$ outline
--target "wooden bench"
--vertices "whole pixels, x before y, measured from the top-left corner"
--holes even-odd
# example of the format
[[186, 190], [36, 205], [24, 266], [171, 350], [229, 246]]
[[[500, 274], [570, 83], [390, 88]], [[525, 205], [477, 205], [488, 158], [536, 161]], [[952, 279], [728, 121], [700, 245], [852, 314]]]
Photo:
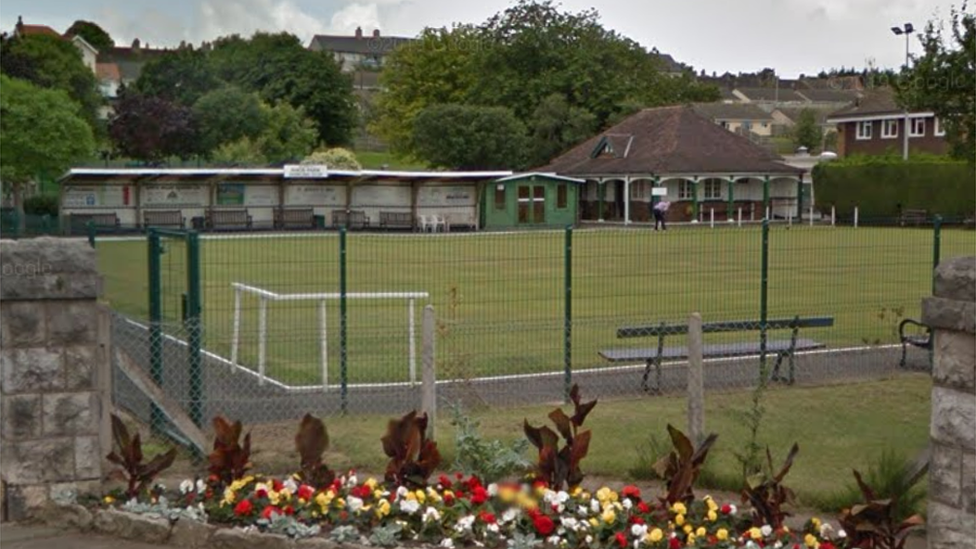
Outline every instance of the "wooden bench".
[[213, 229], [250, 229], [252, 226], [252, 216], [248, 213], [247, 209], [213, 209], [208, 212], [208, 226]]
[[87, 234], [89, 222], [93, 223], [96, 230], [120, 230], [120, 221], [116, 213], [73, 213], [69, 215], [69, 230], [72, 235], [79, 234]]
[[352, 229], [359, 229], [370, 226], [370, 219], [366, 216], [364, 211], [352, 210], [333, 210], [332, 214], [333, 224], [334, 228], [344, 227]]
[[[770, 378], [774, 381], [783, 380], [778, 373], [783, 358], [789, 358], [789, 374], [786, 380], [791, 385], [794, 381], [794, 356], [796, 352], [824, 348], [825, 344], [809, 339], [802, 339], [797, 336], [800, 328], [831, 327], [834, 321], [832, 317], [816, 317], [802, 318], [797, 316], [793, 318], [771, 319], [766, 322], [766, 330], [791, 329], [791, 339], [767, 340], [764, 347], [760, 341], [725, 343], [703, 345], [703, 357], [726, 357], [759, 355], [764, 352], [778, 356]], [[639, 348], [604, 350], [599, 352], [600, 357], [613, 362], [641, 361], [645, 363], [641, 386], [644, 391], [661, 392], [661, 362], [666, 359], [681, 359], [689, 357], [687, 346], [665, 347], [664, 342], [668, 335], [688, 334], [688, 324], [668, 324], [663, 322], [657, 325], [622, 327], [617, 330], [617, 338], [630, 338], [656, 336], [658, 340], [657, 348]], [[743, 331], [761, 331], [760, 322], [754, 320], [702, 323], [702, 333], [738, 332]], [[652, 366], [655, 370], [656, 387], [652, 389], [647, 385]]]
[[379, 211], [379, 226], [383, 228], [398, 228], [413, 229], [413, 222], [411, 212], [401, 212]]
[[143, 224], [144, 228], [157, 227], [183, 229], [185, 224], [185, 220], [180, 210], [146, 210], [143, 214]]
[[305, 229], [310, 228], [314, 229], [315, 225], [314, 208], [290, 208], [288, 209], [280, 208], [274, 210], [274, 221], [275, 227], [284, 229], [287, 228], [296, 228]]
[[928, 219], [927, 210], [921, 209], [906, 209], [901, 212], [899, 220], [900, 225], [904, 226], [907, 224], [913, 224], [915, 227], [925, 223]]
[[[931, 329], [927, 326], [912, 319], [904, 319], [899, 323], [898, 330], [899, 336], [903, 351], [900, 362], [902, 368], [906, 367], [907, 349], [908, 345], [914, 346], [931, 351], [933, 344]], [[906, 327], [910, 325], [924, 329], [924, 332], [915, 331], [911, 333], [906, 333]]]

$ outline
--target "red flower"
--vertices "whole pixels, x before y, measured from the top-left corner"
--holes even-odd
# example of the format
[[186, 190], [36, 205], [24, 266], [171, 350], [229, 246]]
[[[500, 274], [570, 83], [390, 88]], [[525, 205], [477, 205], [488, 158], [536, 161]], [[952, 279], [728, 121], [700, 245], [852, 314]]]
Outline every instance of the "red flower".
[[438, 482], [442, 487], [444, 489], [450, 489], [453, 485], [451, 481], [447, 476], [442, 474], [438, 478]]
[[264, 508], [261, 514], [261, 518], [270, 520], [273, 514], [282, 514], [282, 511], [278, 507], [269, 505]]
[[533, 482], [533, 487], [537, 489], [542, 488], [548, 488], [548, 485], [546, 481], [542, 480], [537, 480]]
[[488, 493], [483, 487], [479, 486], [475, 486], [472, 490], [471, 497], [471, 502], [476, 505], [483, 504], [488, 498]]
[[468, 489], [468, 490], [472, 491], [482, 486], [481, 480], [476, 477], [477, 476], [471, 475], [468, 480], [464, 482]]
[[622, 548], [627, 548], [627, 542], [626, 535], [622, 532], [618, 532], [615, 536], [615, 540], [618, 545]]
[[277, 479], [272, 480], [272, 484], [274, 491], [278, 492], [282, 491], [284, 487], [281, 481]]
[[315, 489], [310, 486], [302, 484], [298, 489], [296, 493], [297, 498], [309, 501], [313, 498]]
[[547, 536], [553, 532], [555, 527], [554, 522], [547, 515], [538, 514], [532, 518], [534, 527], [540, 535]]
[[645, 520], [638, 516], [631, 516], [629, 520], [630, 524], [638, 524], [642, 525], [645, 524]]
[[358, 498], [362, 499], [366, 499], [370, 497], [373, 491], [366, 485], [362, 485], [350, 489], [350, 494]]
[[724, 504], [720, 509], [723, 514], [727, 514], [731, 513], [731, 506], [728, 504]]
[[447, 506], [452, 506], [454, 503], [454, 496], [450, 494], [445, 494], [443, 497], [444, 504]]
[[650, 507], [644, 502], [642, 501], [637, 504], [637, 508], [640, 513], [645, 514], [650, 512]]
[[481, 521], [487, 524], [492, 524], [496, 523], [496, 518], [494, 514], [485, 511], [481, 511], [478, 516]]
[[255, 492], [255, 497], [260, 498], [266, 498], [268, 497], [268, 493], [266, 489], [262, 487], [262, 488], [257, 489]]
[[459, 472], [457, 473], [455, 473], [455, 478], [458, 480], [462, 480], [463, 478], [463, 474]]
[[828, 541], [825, 541], [820, 544], [820, 549], [835, 549], [835, 547], [832, 543]]
[[330, 486], [330, 490], [332, 490], [333, 494], [336, 495], [338, 494], [342, 487], [342, 483], [340, 479], [335, 479], [331, 485]]
[[253, 511], [253, 505], [249, 499], [244, 499], [237, 504], [234, 509], [234, 514], [237, 516], [245, 516], [250, 515]]
[[621, 496], [625, 498], [640, 499], [641, 493], [640, 489], [637, 486], [629, 485], [622, 488], [621, 492]]
[[671, 537], [669, 540], [669, 549], [681, 549], [682, 545], [681, 541], [676, 537]]
[[289, 505], [285, 507], [283, 511], [286, 516], [291, 516], [295, 514], [295, 509], [290, 505]]
[[344, 521], [348, 519], [348, 514], [347, 512], [343, 510], [344, 511], [340, 511], [339, 516], [340, 520], [342, 520]]

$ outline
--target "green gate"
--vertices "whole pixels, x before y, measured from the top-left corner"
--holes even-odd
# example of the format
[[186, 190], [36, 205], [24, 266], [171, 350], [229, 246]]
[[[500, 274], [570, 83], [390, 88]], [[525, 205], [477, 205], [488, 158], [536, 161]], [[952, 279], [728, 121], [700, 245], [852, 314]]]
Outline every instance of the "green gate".
[[[199, 234], [194, 230], [172, 230], [149, 228], [148, 233], [149, 358], [150, 374], [154, 382], [161, 388], [165, 387], [167, 373], [164, 368], [164, 357], [167, 353], [166, 345], [186, 348], [187, 388], [184, 402], [188, 416], [198, 427], [203, 424], [202, 325], [202, 302]], [[161, 410], [153, 403], [151, 410], [151, 425], [154, 432], [161, 432], [166, 421]], [[167, 334], [167, 328], [179, 334]]]

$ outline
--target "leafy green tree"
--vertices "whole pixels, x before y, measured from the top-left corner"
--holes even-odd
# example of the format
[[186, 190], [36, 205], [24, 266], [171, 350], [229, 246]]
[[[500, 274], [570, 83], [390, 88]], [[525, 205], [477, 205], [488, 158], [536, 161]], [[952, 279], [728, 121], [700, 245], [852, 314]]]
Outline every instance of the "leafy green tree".
[[190, 108], [155, 96], [145, 95], [132, 91], [128, 91], [122, 94], [116, 106], [114, 115], [109, 123], [109, 133], [117, 151], [126, 156], [150, 163], [158, 163], [170, 156], [189, 157], [200, 152], [196, 125]]
[[23, 185], [41, 174], [56, 175], [67, 169], [72, 163], [89, 157], [95, 149], [95, 142], [91, 128], [81, 115], [79, 107], [64, 91], [44, 89], [29, 82], [0, 75], [0, 151], [0, 179], [5, 185], [9, 185], [19, 214], [18, 218], [23, 222]]
[[468, 170], [515, 168], [525, 166], [526, 128], [510, 109], [503, 107], [494, 107], [445, 104], [428, 107], [420, 112], [415, 121], [413, 141], [418, 156], [433, 166]]
[[134, 90], [141, 94], [157, 97], [189, 107], [193, 105], [200, 97], [222, 85], [208, 62], [206, 52], [188, 46], [171, 51], [154, 58], [146, 64], [134, 85]]
[[795, 147], [805, 147], [811, 152], [820, 148], [823, 138], [823, 129], [817, 122], [816, 112], [811, 109], [803, 109], [800, 113], [792, 132], [793, 143]]
[[10, 77], [25, 80], [43, 88], [61, 90], [67, 93], [69, 97], [80, 105], [82, 115], [92, 128], [96, 128], [97, 112], [102, 102], [93, 73], [83, 62], [81, 54], [75, 46], [59, 37], [44, 35], [29, 35], [0, 38], [0, 71]]
[[256, 137], [245, 136], [237, 140], [224, 143], [212, 153], [213, 160], [219, 164], [242, 165], [253, 165], [264, 164], [279, 165], [290, 162], [296, 162], [306, 157], [314, 148], [317, 138], [317, 132], [314, 121], [306, 117], [302, 109], [297, 109], [286, 103], [271, 107], [263, 104], [266, 125]]
[[301, 164], [324, 164], [330, 169], [334, 169], [358, 171], [362, 169], [361, 165], [353, 152], [344, 148], [330, 148], [332, 149], [318, 150], [313, 152], [302, 160]]
[[897, 96], [900, 103], [907, 109], [933, 111], [944, 127], [954, 157], [966, 159], [971, 163], [976, 163], [976, 85], [976, 14], [968, 9], [968, 5], [964, 3], [961, 8], [951, 10], [949, 34], [944, 33], [944, 24], [930, 21], [920, 37], [924, 52], [915, 59], [914, 66], [904, 68], [901, 80], [897, 86]]
[[260, 166], [267, 165], [268, 161], [261, 148], [257, 139], [253, 139], [245, 136], [237, 140], [225, 143], [220, 146], [212, 152], [211, 157], [212, 161], [218, 165], [231, 166]]
[[243, 137], [255, 137], [263, 130], [267, 123], [267, 112], [258, 96], [254, 93], [246, 92], [235, 86], [226, 86], [207, 93], [198, 99], [193, 106], [194, 117], [198, 124], [201, 150], [207, 153], [228, 142], [235, 141]]
[[82, 20], [76, 20], [68, 29], [64, 34], [68, 36], [79, 36], [91, 45], [100, 51], [114, 47], [115, 43], [111, 36], [104, 29], [94, 22]]
[[544, 165], [556, 156], [576, 144], [590, 137], [597, 128], [595, 115], [581, 107], [571, 107], [564, 97], [558, 94], [553, 94], [548, 97], [536, 108], [530, 121], [531, 136], [533, 143], [533, 154], [529, 164], [536, 166]]

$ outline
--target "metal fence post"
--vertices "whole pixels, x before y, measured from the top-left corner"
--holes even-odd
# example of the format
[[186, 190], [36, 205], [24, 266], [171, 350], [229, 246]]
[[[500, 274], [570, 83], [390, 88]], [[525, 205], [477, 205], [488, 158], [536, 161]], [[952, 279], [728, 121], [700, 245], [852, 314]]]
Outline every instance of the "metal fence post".
[[939, 215], [935, 215], [933, 219], [934, 230], [933, 239], [933, 274], [932, 278], [933, 282], [933, 294], [934, 292], [934, 271], [939, 265], [941, 254], [941, 230], [943, 218]]
[[[148, 235], [148, 264], [149, 330], [150, 374], [154, 383], [161, 388], [163, 383], [162, 330], [162, 298], [161, 254], [162, 250], [160, 236], [155, 229], [150, 229]], [[150, 425], [153, 432], [160, 432], [163, 426], [163, 416], [161, 411], [153, 402], [150, 412]]]
[[203, 388], [201, 355], [202, 341], [202, 309], [200, 251], [200, 242], [198, 233], [194, 231], [189, 231], [186, 236], [187, 250], [187, 317], [185, 323], [188, 333], [189, 371], [190, 376], [189, 383], [189, 414], [192, 421], [198, 426], [203, 426]]
[[86, 224], [87, 235], [89, 244], [92, 248], [96, 248], [96, 227], [94, 221], [88, 221]]
[[572, 380], [572, 240], [573, 228], [570, 224], [565, 230], [564, 261], [564, 382], [564, 402], [569, 403]]
[[428, 415], [428, 423], [430, 431], [430, 439], [435, 440], [436, 410], [436, 347], [435, 339], [436, 333], [435, 313], [432, 305], [426, 305], [423, 310], [422, 327], [422, 411]]
[[764, 216], [767, 220], [770, 216], [770, 179], [768, 175], [764, 177], [763, 186], [763, 208]]
[[343, 415], [347, 412], [348, 399], [347, 342], [347, 242], [346, 227], [342, 226], [339, 232], [339, 261], [340, 309], [340, 393], [341, 411]]
[[764, 384], [767, 373], [766, 365], [768, 305], [768, 266], [769, 244], [769, 219], [764, 219], [762, 223], [761, 273], [760, 304], [760, 382]]
[[688, 351], [689, 365], [687, 375], [688, 413], [688, 426], [690, 437], [696, 444], [702, 442], [704, 435], [704, 403], [703, 374], [703, 348], [702, 317], [697, 311], [690, 316], [688, 326]]

